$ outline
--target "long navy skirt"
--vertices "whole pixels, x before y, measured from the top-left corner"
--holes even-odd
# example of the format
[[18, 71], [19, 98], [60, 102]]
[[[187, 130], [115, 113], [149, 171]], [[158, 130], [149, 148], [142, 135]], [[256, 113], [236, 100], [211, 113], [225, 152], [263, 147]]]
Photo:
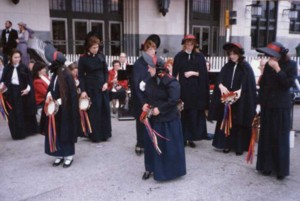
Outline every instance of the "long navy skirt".
[[146, 171], [153, 172], [155, 180], [160, 181], [170, 180], [184, 175], [186, 174], [186, 169], [185, 154], [183, 140], [182, 129], [180, 119], [176, 119], [169, 122], [155, 122], [151, 123], [153, 129], [154, 129], [163, 136], [171, 140], [167, 141], [158, 137], [158, 144], [162, 152], [161, 156], [157, 153], [149, 136], [146, 132], [145, 137], [145, 167]]
[[184, 140], [194, 141], [206, 139], [208, 138], [206, 122], [205, 112], [206, 111], [202, 110], [184, 109], [181, 113], [181, 119], [183, 130]]
[[103, 92], [99, 89], [97, 88], [93, 88], [95, 89], [87, 89], [87, 93], [90, 98], [92, 103], [90, 108], [88, 111], [89, 118], [91, 123], [92, 133], [89, 133], [89, 138], [94, 142], [106, 141], [106, 140], [112, 136], [111, 133], [112, 132], [111, 121], [110, 111], [109, 96], [107, 91]]
[[75, 153], [75, 143], [67, 142], [61, 142], [58, 136], [56, 143], [57, 147], [57, 151], [53, 152], [50, 151], [49, 140], [48, 136], [46, 134], [45, 141], [45, 153], [51, 156], [62, 157], [73, 156]]
[[251, 137], [251, 127], [238, 125], [233, 124], [228, 137], [226, 137], [224, 131], [220, 129], [221, 124], [222, 120], [218, 120], [216, 125], [215, 132], [212, 144], [215, 147], [221, 149], [232, 149], [239, 153], [243, 153], [243, 152], [248, 150]]
[[289, 176], [290, 151], [289, 143], [290, 119], [290, 109], [262, 109], [261, 114], [261, 127], [259, 140], [258, 151], [258, 155], [256, 169], [260, 171], [275, 171], [278, 176]]

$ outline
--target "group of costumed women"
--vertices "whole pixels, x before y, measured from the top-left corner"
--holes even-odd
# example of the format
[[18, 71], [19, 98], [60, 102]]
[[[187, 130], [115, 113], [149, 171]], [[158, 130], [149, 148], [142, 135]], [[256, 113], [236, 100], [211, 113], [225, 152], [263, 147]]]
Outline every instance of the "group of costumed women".
[[[175, 56], [172, 70], [167, 68], [167, 64], [158, 56], [156, 51], [161, 42], [158, 35], [152, 34], [143, 42], [141, 55], [133, 66], [130, 84], [132, 101], [134, 106], [133, 114], [136, 119], [137, 141], [135, 151], [138, 155], [144, 152], [145, 166], [145, 171], [142, 178], [147, 179], [153, 175], [155, 180], [162, 181], [173, 179], [186, 174], [186, 167], [184, 146], [196, 147], [195, 141], [209, 139], [206, 126], [206, 119], [217, 121], [212, 145], [227, 154], [233, 149], [238, 156], [248, 149], [251, 140], [252, 124], [256, 116], [256, 106], [260, 103], [260, 136], [256, 169], [265, 175], [277, 174], [279, 180], [289, 175], [289, 148], [290, 112], [291, 106], [289, 88], [293, 85], [296, 74], [296, 63], [289, 58], [287, 49], [281, 44], [277, 42], [270, 43], [267, 47], [256, 49], [270, 58], [262, 67], [262, 74], [259, 80], [259, 86], [258, 95], [253, 71], [250, 65], [245, 61], [243, 48], [237, 43], [226, 43], [223, 47], [227, 54], [229, 59], [221, 70], [210, 102], [208, 71], [203, 54], [198, 51], [196, 38], [192, 35], [186, 35], [182, 41], [182, 50]], [[57, 166], [61, 164], [65, 167], [71, 166], [75, 152], [75, 145], [78, 136], [85, 136], [94, 142], [107, 141], [111, 136], [110, 102], [108, 90], [113, 87], [114, 74], [109, 76], [105, 56], [99, 52], [100, 39], [92, 35], [86, 39], [86, 53], [80, 56], [78, 64], [78, 80], [73, 77], [70, 71], [64, 64], [66, 60], [62, 53], [57, 51], [53, 46], [47, 45], [45, 51], [46, 58], [52, 64], [48, 67], [52, 75], [51, 80], [46, 82], [48, 87], [46, 94], [45, 101], [40, 101], [39, 106], [44, 105], [43, 119], [41, 127], [45, 134], [45, 153], [57, 157], [52, 166]], [[13, 139], [21, 139], [36, 131], [36, 125], [33, 82], [27, 67], [21, 63], [21, 53], [13, 50], [10, 63], [4, 68], [0, 86], [2, 107], [4, 111], [4, 116], [8, 118], [10, 131]], [[83, 110], [77, 106], [82, 99], [92, 103], [88, 110]], [[114, 62], [117, 70], [121, 63]], [[37, 78], [44, 79], [42, 74], [37, 74]]]

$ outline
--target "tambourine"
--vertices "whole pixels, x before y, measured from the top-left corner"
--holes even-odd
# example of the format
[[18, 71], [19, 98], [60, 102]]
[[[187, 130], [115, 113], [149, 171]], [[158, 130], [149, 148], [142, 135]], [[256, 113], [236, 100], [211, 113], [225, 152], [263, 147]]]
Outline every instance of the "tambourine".
[[233, 92], [229, 92], [228, 94], [224, 94], [221, 98], [221, 100], [223, 103], [227, 103], [231, 104], [235, 102], [236, 102], [237, 93]]
[[80, 98], [79, 101], [79, 109], [85, 111], [89, 109], [91, 105], [91, 103], [90, 98]]
[[51, 101], [47, 102], [49, 103], [46, 102], [44, 106], [44, 111], [47, 116], [54, 115], [58, 112], [59, 108], [59, 106], [57, 102], [53, 100]]

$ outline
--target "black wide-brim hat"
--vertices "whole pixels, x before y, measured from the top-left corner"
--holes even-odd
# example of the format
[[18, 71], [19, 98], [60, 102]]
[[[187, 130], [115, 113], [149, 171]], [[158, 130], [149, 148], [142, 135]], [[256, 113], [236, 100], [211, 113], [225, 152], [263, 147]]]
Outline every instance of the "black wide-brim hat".
[[150, 40], [151, 41], [155, 43], [156, 45], [156, 49], [158, 49], [160, 45], [161, 41], [159, 36], [156, 34], [150, 34], [152, 35], [148, 36], [144, 43], [145, 43]]
[[233, 42], [235, 43], [226, 43], [223, 45], [223, 49], [226, 51], [233, 50], [231, 49], [237, 48], [243, 56], [244, 52], [245, 54], [243, 47], [242, 48], [241, 44], [237, 43]]
[[272, 42], [267, 45], [267, 47], [257, 48], [256, 51], [262, 53], [263, 53], [268, 56], [272, 57], [279, 58], [284, 54], [287, 54], [289, 50], [284, 47], [281, 43], [277, 42]]
[[55, 47], [52, 44], [48, 43], [45, 48], [45, 56], [48, 61], [48, 62], [52, 63], [55, 62], [59, 62], [60, 64], [64, 64], [66, 60], [65, 56], [61, 52], [57, 51]]

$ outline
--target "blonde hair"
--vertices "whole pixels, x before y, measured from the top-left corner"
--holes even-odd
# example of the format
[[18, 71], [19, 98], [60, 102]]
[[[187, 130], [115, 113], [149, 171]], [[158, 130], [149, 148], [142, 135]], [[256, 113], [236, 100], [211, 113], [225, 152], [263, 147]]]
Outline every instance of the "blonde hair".
[[152, 47], [152, 48], [156, 49], [157, 47], [155, 43], [151, 40], [146, 40], [143, 47], [145, 48], [143, 48], [144, 50], [145, 51]]

